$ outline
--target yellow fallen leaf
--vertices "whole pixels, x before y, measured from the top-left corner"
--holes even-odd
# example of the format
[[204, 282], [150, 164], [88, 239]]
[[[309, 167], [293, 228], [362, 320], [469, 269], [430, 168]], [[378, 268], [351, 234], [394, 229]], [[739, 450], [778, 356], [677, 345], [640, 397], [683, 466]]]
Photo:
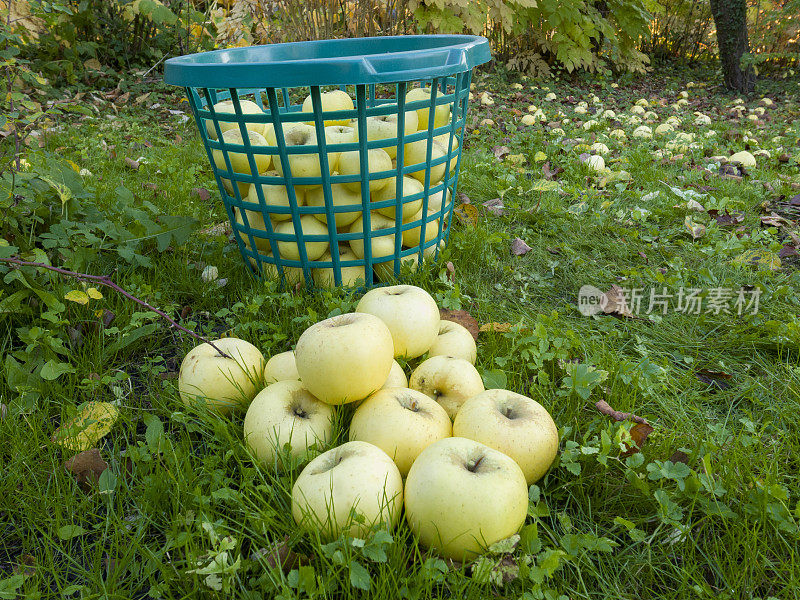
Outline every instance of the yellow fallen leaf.
[[77, 172], [80, 172], [80, 167], [74, 162], [68, 159], [67, 160], [66, 162]]
[[546, 192], [551, 191], [556, 191], [559, 189], [559, 185], [557, 182], [544, 179], [540, 179], [533, 182], [532, 191]]
[[522, 154], [509, 154], [505, 156], [505, 161], [515, 165], [520, 165], [525, 163], [527, 158]]
[[738, 264], [749, 264], [761, 267], [765, 267], [771, 270], [777, 270], [781, 268], [781, 259], [775, 254], [766, 250], [754, 249], [750, 249], [731, 261]]
[[691, 235], [693, 239], [698, 239], [704, 236], [706, 232], [706, 228], [704, 225], [694, 222], [690, 216], [687, 216], [684, 221], [684, 225]]
[[80, 452], [94, 447], [96, 443], [110, 432], [119, 415], [118, 409], [113, 405], [107, 402], [99, 402], [91, 401], [81, 405], [75, 417], [66, 423], [62, 424], [53, 434], [52, 441], [57, 444], [72, 451]]
[[534, 156], [534, 162], [539, 162], [546, 161], [548, 157], [545, 153], [541, 151], [537, 151]]
[[100, 291], [93, 287], [86, 289], [87, 296], [88, 295], [91, 299], [98, 300], [103, 298], [103, 297], [102, 293]]
[[454, 212], [459, 220], [464, 224], [472, 226], [476, 226], [478, 222], [478, 210], [473, 204], [461, 204], [454, 209]]
[[72, 290], [65, 295], [63, 299], [70, 301], [75, 302], [82, 305], [86, 305], [89, 301], [89, 297], [86, 292], [79, 290]]
[[507, 332], [511, 330], [512, 324], [507, 322], [505, 323], [500, 323], [492, 322], [482, 325], [480, 328], [480, 332]]

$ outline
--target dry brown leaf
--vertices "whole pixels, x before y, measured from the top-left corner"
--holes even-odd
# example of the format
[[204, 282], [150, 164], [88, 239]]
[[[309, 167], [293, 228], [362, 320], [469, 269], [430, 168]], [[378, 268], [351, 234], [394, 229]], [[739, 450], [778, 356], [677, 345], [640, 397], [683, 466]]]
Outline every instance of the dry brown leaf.
[[628, 449], [621, 454], [622, 457], [626, 457], [640, 451], [642, 449], [643, 445], [647, 438], [654, 430], [652, 426], [646, 423], [636, 423], [630, 430], [630, 434], [634, 445], [628, 445]]
[[615, 284], [604, 294], [605, 298], [605, 303], [601, 302], [604, 314], [609, 314], [615, 316], [637, 319], [641, 318], [632, 313], [626, 299], [623, 288]]
[[468, 330], [476, 341], [481, 328], [477, 320], [470, 313], [465, 310], [454, 310], [440, 309], [440, 319], [450, 321], [460, 324]]
[[126, 166], [133, 170], [138, 170], [140, 166], [139, 162], [128, 157], [125, 157], [124, 160]]
[[706, 212], [714, 218], [719, 226], [732, 226], [744, 222], [744, 214], [740, 212], [729, 213], [726, 209], [723, 213], [718, 209], [713, 209]]
[[79, 485], [84, 489], [91, 485], [96, 483], [100, 476], [109, 466], [102, 458], [98, 449], [93, 448], [79, 453], [66, 461], [65, 466], [67, 470], [74, 474]]
[[258, 559], [263, 558], [269, 567], [273, 569], [278, 568], [287, 573], [296, 567], [300, 563], [301, 556], [291, 550], [289, 543], [289, 536], [285, 535], [281, 541], [277, 541], [266, 548], [262, 548], [254, 553], [253, 558]]
[[503, 216], [505, 213], [504, 208], [504, 204], [501, 198], [495, 198], [483, 203], [483, 206], [487, 208], [488, 211], [497, 216]]
[[604, 400], [600, 400], [595, 405], [599, 412], [610, 417], [616, 421], [621, 421], [630, 420], [645, 425], [649, 425], [645, 419], [634, 414], [615, 410]]
[[507, 146], [495, 146], [492, 151], [495, 157], [500, 160], [505, 156], [511, 153], [511, 149]]
[[229, 221], [224, 221], [212, 226], [202, 230], [200, 230], [200, 234], [209, 236], [228, 235], [232, 233], [232, 229], [231, 225]]
[[17, 575], [22, 575], [25, 580], [36, 574], [36, 570], [37, 565], [35, 557], [29, 554], [24, 554], [19, 557], [19, 562], [12, 570], [12, 574]]
[[473, 227], [477, 225], [479, 219], [478, 210], [474, 204], [462, 204], [454, 208], [454, 213], [462, 224], [473, 226]]
[[679, 450], [671, 455], [669, 461], [675, 464], [680, 462], [688, 465], [689, 460], [689, 456], [685, 453]]
[[702, 369], [695, 372], [695, 375], [698, 380], [705, 384], [721, 390], [725, 390], [731, 388], [732, 384], [728, 383], [728, 380], [733, 379], [731, 375], [727, 373], [705, 369]]
[[208, 189], [200, 187], [196, 187], [191, 190], [191, 194], [199, 197], [204, 202], [209, 200], [211, 196], [211, 192]]
[[511, 254], [515, 256], [521, 256], [527, 253], [533, 249], [525, 242], [525, 241], [518, 237], [511, 242]]
[[452, 282], [454, 277], [455, 272], [455, 268], [453, 264], [453, 263], [448, 261], [445, 265], [448, 279]]

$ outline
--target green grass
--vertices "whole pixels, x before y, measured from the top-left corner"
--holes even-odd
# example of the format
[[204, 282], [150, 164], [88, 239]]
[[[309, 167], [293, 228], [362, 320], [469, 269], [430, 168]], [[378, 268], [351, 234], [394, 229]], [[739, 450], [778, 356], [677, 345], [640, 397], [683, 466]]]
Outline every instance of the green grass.
[[[242, 444], [241, 414], [225, 420], [182, 407], [173, 378], [182, 358], [194, 343], [110, 290], [86, 307], [70, 303], [56, 321], [0, 313], [0, 351], [6, 356], [34, 355], [46, 346], [39, 334], [63, 339], [74, 372], [38, 384], [42, 397], [27, 406], [9, 372], [0, 377], [0, 399], [9, 409], [0, 426], [0, 597], [159, 598], [218, 597], [203, 575], [189, 572], [219, 559], [219, 583], [227, 597], [422, 598], [794, 598], [800, 595], [800, 499], [797, 474], [800, 451], [800, 387], [797, 262], [786, 259], [778, 270], [733, 262], [748, 249], [778, 253], [799, 223], [776, 229], [761, 226], [762, 203], [797, 194], [798, 164], [778, 162], [779, 153], [797, 157], [800, 119], [796, 81], [763, 85], [775, 103], [763, 125], [727, 118], [732, 98], [702, 87], [690, 89], [689, 106], [678, 112], [670, 108], [686, 78], [667, 76], [612, 89], [607, 83], [548, 83], [561, 99], [600, 96], [603, 106], [622, 114], [640, 97], [667, 100], [653, 126], [674, 114], [703, 146], [663, 162], [651, 155], [670, 139], [633, 140], [633, 124], [602, 125], [586, 133], [570, 102], [544, 102], [546, 91], [526, 82], [519, 98], [502, 77], [478, 78], [477, 90], [493, 93], [494, 107], [472, 103], [470, 122], [492, 117], [497, 126], [471, 128], [463, 155], [461, 190], [481, 211], [474, 226], [455, 220], [451, 242], [440, 262], [408, 278], [431, 292], [442, 307], [467, 310], [482, 323], [512, 323], [512, 331], [480, 334], [478, 368], [546, 406], [563, 432], [560, 457], [548, 475], [531, 489], [531, 512], [514, 555], [520, 575], [502, 587], [476, 576], [472, 565], [449, 564], [420, 548], [404, 523], [392, 532], [392, 543], [369, 541], [364, 549], [345, 539], [329, 544], [298, 530], [291, 519], [289, 490], [301, 464], [280, 473], [254, 464]], [[160, 253], [146, 246], [152, 266], [134, 268], [107, 252], [87, 269], [110, 274], [125, 288], [175, 316], [190, 306], [186, 325], [210, 337], [230, 332], [259, 346], [266, 356], [289, 349], [305, 328], [324, 317], [353, 309], [360, 294], [347, 290], [287, 293], [247, 275], [235, 245], [223, 236], [197, 235]], [[84, 184], [100, 206], [114, 208], [121, 185], [167, 214], [192, 216], [205, 228], [225, 219], [195, 127], [165, 109], [180, 107], [177, 96], [159, 89], [142, 105], [130, 103], [114, 119], [107, 103], [94, 115], [45, 136], [45, 150], [91, 171]], [[635, 319], [582, 316], [576, 308], [578, 291], [583, 284], [662, 289], [756, 286], [761, 292], [758, 315], [660, 313]], [[72, 455], [49, 441], [53, 431], [86, 400], [116, 401], [121, 418], [97, 447], [117, 479], [112, 489], [83, 491], [62, 464]], [[742, 150], [746, 133], [771, 153], [742, 181], [719, 177], [709, 158]], [[599, 399], [647, 418], [654, 428], [639, 453], [624, 457], [631, 423], [616, 423], [593, 408]], [[665, 184], [684, 190], [710, 185], [702, 206], [744, 213], [739, 237], [704, 212], [690, 212]], [[608, 144], [607, 167], [630, 172], [631, 180], [605, 182], [580, 163], [577, 137]], [[529, 103], [539, 106], [553, 122], [560, 109], [573, 121], [563, 126], [571, 143], [560, 143], [543, 125], [521, 126], [511, 109], [525, 112]], [[303, 560], [296, 570], [271, 569], [259, 551], [284, 538]], [[562, 169], [558, 191], [532, 191], [542, 174], [537, 152]], [[158, 329], [118, 350], [112, 345], [152, 321]], [[495, 157], [492, 148], [504, 145], [527, 159], [521, 167]], [[98, 307], [116, 313], [111, 329], [88, 325]], [[43, 279], [59, 298], [79, 285], [75, 280]], [[707, 227], [705, 236], [694, 241], [683, 224], [687, 214]], [[225, 287], [200, 280], [204, 265], [217, 265]], [[482, 210], [480, 204], [502, 195], [506, 209], [501, 217]], [[731, 375], [720, 386], [696, 377], [702, 369]], [[533, 248], [523, 256], [511, 256], [509, 243], [518, 236]], [[692, 126], [694, 109], [712, 116], [712, 126]], [[345, 441], [348, 409], [341, 409], [336, 442]], [[625, 145], [605, 136], [617, 126], [629, 133]], [[84, 323], [78, 343], [69, 341], [64, 329]], [[136, 172], [125, 166], [123, 157], [144, 159]], [[355, 562], [369, 570], [369, 592], [354, 586], [367, 584]], [[689, 465], [664, 463], [681, 450]], [[208, 201], [191, 192], [197, 186], [213, 190]], [[38, 150], [28, 157], [37, 170], [44, 159]], [[442, 266], [449, 260], [456, 269], [451, 282]]]

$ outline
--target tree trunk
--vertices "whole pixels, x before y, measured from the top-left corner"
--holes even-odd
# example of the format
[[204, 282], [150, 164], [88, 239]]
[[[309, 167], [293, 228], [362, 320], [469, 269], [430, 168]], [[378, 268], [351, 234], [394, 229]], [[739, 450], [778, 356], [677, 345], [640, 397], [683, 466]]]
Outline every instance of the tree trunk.
[[743, 70], [741, 64], [742, 55], [749, 51], [749, 45], [747, 31], [747, 0], [710, 0], [711, 9], [717, 32], [717, 38], [721, 64], [724, 77], [725, 86], [729, 89], [748, 94], [754, 92], [755, 77], [753, 68], [749, 65]]

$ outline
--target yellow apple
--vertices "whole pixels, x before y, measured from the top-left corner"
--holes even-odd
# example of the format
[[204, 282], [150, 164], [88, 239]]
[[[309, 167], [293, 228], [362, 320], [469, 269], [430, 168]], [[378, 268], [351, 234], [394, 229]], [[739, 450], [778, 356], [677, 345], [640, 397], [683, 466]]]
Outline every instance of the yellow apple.
[[[370, 237], [370, 246], [373, 259], [394, 255], [395, 249], [395, 221], [373, 210], [370, 214], [370, 228], [372, 237]], [[364, 258], [365, 245], [363, 239], [351, 239], [350, 245], [356, 256], [360, 259]], [[357, 219], [352, 225], [349, 231], [353, 233], [363, 234], [364, 231], [363, 214], [361, 219]]]
[[[312, 215], [307, 214], [300, 217], [300, 223], [306, 254], [308, 260], [315, 260], [322, 256], [329, 247], [327, 227]], [[283, 259], [294, 260], [300, 260], [299, 237], [296, 232], [293, 219], [275, 224], [274, 233], [294, 236], [293, 240], [277, 240], [279, 254]], [[311, 240], [308, 236], [325, 236], [325, 240]]]
[[[266, 206], [284, 207], [288, 208], [290, 205], [289, 195], [286, 186], [278, 184], [260, 184], [260, 187]], [[260, 203], [258, 196], [259, 184], [255, 184], [250, 186], [247, 196], [247, 201], [257, 204]], [[270, 217], [275, 221], [284, 221], [292, 218], [290, 213], [269, 212]], [[303, 206], [305, 203], [304, 193], [297, 185], [295, 188], [295, 200], [298, 206]], [[260, 175], [271, 177], [280, 177], [281, 175], [276, 171], [268, 171]], [[256, 211], [248, 211], [248, 219], [251, 219], [251, 214]], [[262, 215], [261, 226], [263, 230], [263, 217]]]
[[[364, 538], [376, 523], [392, 529], [399, 519], [403, 501], [403, 485], [402, 478], [395, 464], [387, 454], [375, 446], [366, 442], [353, 441], [332, 449], [313, 459], [301, 472], [292, 489], [292, 514], [295, 521], [301, 528], [319, 533], [324, 540], [333, 540], [344, 534], [350, 537]], [[351, 517], [352, 512], [361, 516], [358, 520]]]
[[[242, 115], [254, 115], [264, 115], [264, 111], [254, 102], [250, 100], [240, 99], [240, 106]], [[230, 100], [224, 100], [213, 105], [214, 112], [221, 114], [236, 114], [234, 103]], [[245, 129], [264, 135], [266, 123], [259, 123], [245, 122]], [[218, 140], [217, 130], [212, 120], [208, 119], [205, 121], [207, 134], [210, 139], [214, 140]], [[239, 129], [239, 123], [227, 121], [218, 121], [219, 127], [223, 134], [230, 129]]]
[[[403, 184], [402, 197], [402, 207], [401, 212], [403, 220], [407, 219], [421, 210], [422, 204], [422, 194], [424, 191], [424, 186], [418, 180], [405, 175], [402, 179]], [[397, 192], [396, 185], [397, 177], [392, 177], [387, 185], [382, 189], [372, 194], [371, 199], [372, 203], [383, 202], [396, 199]], [[393, 220], [396, 215], [396, 207], [392, 204], [391, 206], [375, 209], [381, 214]], [[417, 199], [411, 200], [409, 199], [418, 195]]]
[[383, 321], [374, 315], [362, 313], [345, 313], [319, 322], [306, 329], [297, 342], [295, 349], [297, 369], [304, 386], [319, 399], [329, 404], [339, 405], [360, 400], [381, 388], [390, 373], [394, 352], [394, 348], [391, 333]]
[[213, 341], [214, 345], [226, 355], [224, 356], [208, 343], [202, 343], [191, 350], [182, 361], [178, 379], [178, 389], [183, 404], [190, 405], [197, 403], [206, 405], [211, 409], [222, 414], [228, 414], [234, 409], [247, 406], [256, 394], [262, 379], [264, 367], [264, 357], [256, 347], [241, 339], [229, 337]]
[[379, 447], [393, 459], [402, 476], [406, 476], [414, 461], [422, 450], [434, 442], [452, 436], [452, 424], [445, 410], [433, 400], [420, 392], [406, 388], [390, 388], [377, 391], [364, 401], [354, 412], [350, 427], [349, 439], [369, 442]]
[[[247, 152], [238, 152], [226, 149], [233, 173], [256, 175], [268, 170], [272, 160], [269, 154], [253, 154], [253, 161], [257, 171], [253, 173]], [[243, 145], [243, 139], [240, 129], [228, 129], [223, 135], [223, 143], [227, 145]], [[215, 166], [222, 171], [228, 171], [225, 156], [222, 149], [212, 149], [212, 156]], [[252, 148], [267, 146], [267, 140], [259, 133], [248, 130], [248, 141]], [[250, 182], [237, 182], [240, 194], [243, 198], [247, 195]], [[233, 190], [230, 180], [223, 177], [223, 184], [230, 194]]]
[[[366, 281], [364, 265], [360, 266], [340, 266], [341, 272], [341, 286], [350, 287], [358, 285], [364, 285]], [[335, 278], [333, 272], [333, 267], [320, 267], [312, 270], [312, 274], [316, 287], [331, 288], [335, 286]], [[350, 247], [344, 244], [339, 244], [339, 258], [341, 262], [354, 261], [359, 260]], [[329, 251], [328, 251], [318, 260], [321, 262], [328, 262], [333, 260]]]
[[[351, 206], [352, 210], [344, 212], [335, 212], [335, 219], [336, 227], [339, 228], [349, 225], [362, 216], [362, 199], [360, 191], [354, 192], [344, 184], [331, 184], [331, 199], [334, 207], [344, 207]], [[308, 191], [305, 196], [307, 206], [325, 207], [324, 187], [320, 186]], [[327, 224], [328, 216], [326, 212], [314, 213], [313, 216], [323, 223]]]
[[449, 356], [463, 359], [474, 365], [477, 357], [477, 349], [475, 340], [471, 333], [463, 326], [452, 321], [442, 320], [440, 322], [438, 335], [428, 353], [430, 357], [437, 356]]
[[405, 490], [405, 517], [410, 528], [422, 545], [435, 551], [445, 557], [460, 561], [471, 560], [489, 546], [516, 533], [524, 523], [528, 509], [528, 489], [523, 472], [513, 460], [504, 454], [478, 442], [457, 437], [451, 437], [434, 442], [421, 452], [408, 473]]
[[408, 388], [408, 380], [400, 364], [395, 360], [393, 360], [391, 369], [388, 377], [381, 389], [396, 388]]
[[299, 375], [297, 371], [294, 353], [293, 351], [288, 351], [272, 356], [267, 362], [264, 371], [264, 380], [267, 385], [279, 381], [299, 381]]
[[367, 313], [378, 317], [386, 324], [392, 336], [395, 357], [415, 358], [428, 351], [438, 336], [440, 317], [438, 306], [430, 294], [421, 288], [408, 284], [375, 288], [369, 291], [362, 297], [356, 308], [356, 313]]
[[[394, 139], [398, 138], [399, 116], [396, 114], [389, 115], [369, 116], [366, 120], [367, 140], [370, 141]], [[418, 121], [417, 111], [408, 111], [405, 113], [404, 134], [409, 135], [417, 131]], [[397, 151], [397, 145], [389, 145], [381, 147], [391, 158], [395, 158]], [[358, 130], [358, 122], [354, 121], [355, 133], [356, 139], [361, 139]]]
[[[439, 219], [425, 220], [425, 239], [421, 243], [422, 223], [412, 228], [403, 230], [402, 235], [403, 245], [409, 247], [415, 247], [432, 241], [439, 235]], [[422, 211], [421, 207], [419, 212], [406, 220], [404, 225], [423, 220]], [[430, 217], [436, 213], [429, 208], [428, 215]]]
[[433, 356], [424, 361], [413, 371], [409, 380], [409, 387], [424, 393], [441, 404], [451, 418], [455, 418], [460, 407], [470, 398], [484, 391], [482, 378], [474, 366], [466, 360], [447, 356]]
[[[392, 160], [385, 150], [378, 148], [368, 150], [367, 159], [369, 175], [392, 170]], [[360, 156], [360, 151], [349, 151], [340, 153], [338, 165], [338, 170], [341, 175], [361, 175]], [[379, 191], [388, 184], [391, 178], [369, 178], [369, 192], [372, 193]], [[349, 182], [342, 184], [354, 192], [361, 194], [361, 181]]]
[[454, 435], [478, 441], [504, 453], [516, 461], [525, 475], [528, 486], [535, 483], [546, 473], [556, 456], [559, 442], [557, 427], [547, 410], [533, 399], [507, 390], [490, 389], [467, 400], [457, 414], [453, 426]]
[[[323, 112], [354, 110], [354, 104], [352, 99], [346, 91], [340, 90], [332, 90], [334, 91], [323, 92], [320, 94], [321, 104], [321, 108]], [[313, 103], [310, 93], [305, 99], [302, 106], [303, 113], [312, 113], [308, 116], [313, 117]], [[334, 125], [348, 125], [351, 118], [342, 118], [340, 119], [326, 119], [324, 122], [325, 126]], [[313, 123], [313, 120], [306, 123]]]
[[[417, 109], [418, 123], [418, 130], [427, 130], [429, 127], [429, 123], [431, 92], [431, 88], [413, 88], [406, 93], [406, 103], [422, 101], [426, 101], [428, 106]], [[451, 109], [451, 103], [447, 102], [442, 104], [437, 104], [434, 114], [434, 127], [441, 127], [448, 123], [450, 119]], [[441, 92], [437, 91], [437, 103], [442, 96]]]
[[[426, 166], [428, 143], [427, 138], [409, 143], [405, 145], [404, 155], [405, 165], [410, 166], [420, 165], [421, 169], [410, 173], [410, 175], [422, 183], [425, 184]], [[430, 171], [430, 179], [429, 184], [432, 186], [441, 181], [446, 170], [446, 162], [431, 166]], [[445, 156], [446, 152], [445, 148], [437, 142], [433, 140], [431, 154], [431, 160], [432, 162]]]
[[305, 459], [313, 447], [326, 445], [332, 437], [332, 424], [333, 410], [331, 406], [321, 402], [303, 387], [300, 381], [278, 381], [265, 388], [254, 398], [247, 411], [243, 425], [244, 441], [258, 462], [267, 466], [273, 465], [287, 444], [290, 448], [289, 453], [292, 458]]

